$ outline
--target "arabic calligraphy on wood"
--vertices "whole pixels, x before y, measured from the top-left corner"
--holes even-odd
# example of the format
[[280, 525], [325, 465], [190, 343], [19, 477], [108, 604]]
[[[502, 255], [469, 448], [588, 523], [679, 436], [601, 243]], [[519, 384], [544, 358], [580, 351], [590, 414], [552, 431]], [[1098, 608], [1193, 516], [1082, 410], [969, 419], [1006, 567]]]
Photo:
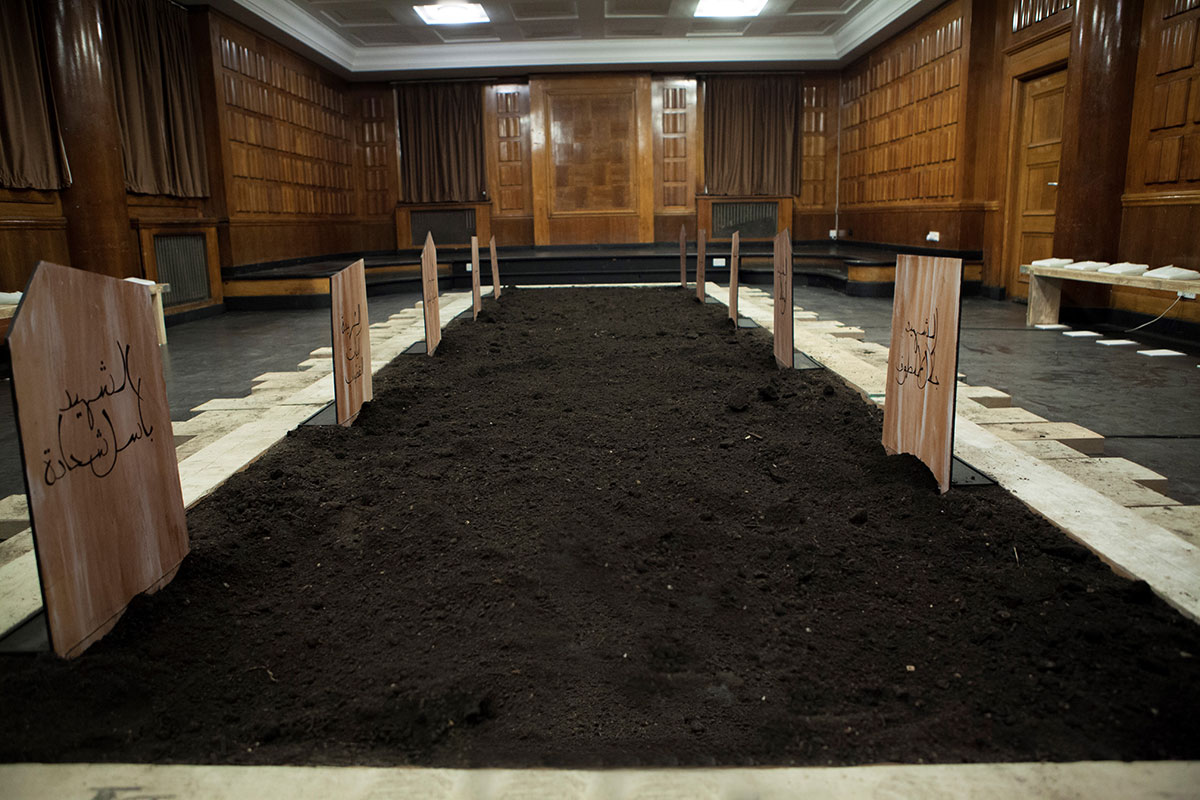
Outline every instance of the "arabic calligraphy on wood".
[[333, 351], [335, 408], [338, 424], [349, 425], [359, 413], [364, 402], [370, 401], [373, 396], [368, 309], [366, 293], [364, 263], [362, 258], [330, 277], [331, 316]]
[[144, 287], [77, 269], [43, 262], [37, 267], [9, 335], [17, 416], [39, 572], [52, 648], [61, 657], [75, 657], [111, 629], [134, 595], [155, 590], [168, 581], [188, 551], [186, 521], [152, 302]]
[[889, 453], [909, 453], [915, 455], [929, 467], [938, 481], [940, 491], [946, 492], [950, 485], [956, 386], [961, 277], [961, 261], [957, 259], [907, 256], [897, 258], [896, 281], [888, 365], [882, 442]]
[[785, 229], [775, 236], [773, 256], [774, 270], [774, 354], [779, 367], [791, 369], [794, 365], [794, 357], [792, 248], [789, 230]]

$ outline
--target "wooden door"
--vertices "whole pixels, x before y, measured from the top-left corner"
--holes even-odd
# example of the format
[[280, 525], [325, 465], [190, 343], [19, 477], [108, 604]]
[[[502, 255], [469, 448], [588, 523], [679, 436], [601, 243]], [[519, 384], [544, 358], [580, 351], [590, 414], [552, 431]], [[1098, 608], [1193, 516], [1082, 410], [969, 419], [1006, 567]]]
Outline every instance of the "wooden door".
[[1052, 253], [1063, 127], [1066, 69], [1020, 83], [1014, 162], [1013, 186], [1010, 191], [1010, 222], [1008, 256], [1006, 267], [1006, 288], [1010, 297], [1026, 297], [1028, 293], [1028, 278], [1020, 274], [1019, 265], [1060, 254]]
[[534, 231], [536, 245], [651, 242], [654, 232], [650, 77], [618, 76], [533, 78], [530, 82]]

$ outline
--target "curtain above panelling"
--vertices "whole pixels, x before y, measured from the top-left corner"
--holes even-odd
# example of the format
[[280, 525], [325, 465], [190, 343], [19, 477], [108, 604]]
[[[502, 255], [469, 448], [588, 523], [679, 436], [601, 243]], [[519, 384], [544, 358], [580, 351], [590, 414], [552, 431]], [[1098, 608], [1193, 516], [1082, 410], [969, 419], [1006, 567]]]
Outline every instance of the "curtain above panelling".
[[165, 0], [105, 0], [111, 36], [110, 45], [123, 150], [126, 187], [132, 192], [183, 197], [202, 197], [208, 194], [207, 168], [202, 137], [198, 88], [190, 50], [186, 11]]
[[484, 199], [486, 189], [482, 127], [482, 100], [480, 83], [449, 83], [404, 84], [396, 86], [401, 201], [410, 203], [475, 202]]
[[704, 115], [705, 123], [705, 171], [708, 195], [797, 195], [800, 190], [800, 118], [803, 108], [801, 80], [799, 76], [783, 75], [779, 76], [711, 76], [705, 79]]
[[6, 188], [59, 189], [65, 185], [60, 168], [57, 133], [52, 123], [37, 32], [37, 21], [31, 4], [25, 0], [0, 0], [0, 185]]

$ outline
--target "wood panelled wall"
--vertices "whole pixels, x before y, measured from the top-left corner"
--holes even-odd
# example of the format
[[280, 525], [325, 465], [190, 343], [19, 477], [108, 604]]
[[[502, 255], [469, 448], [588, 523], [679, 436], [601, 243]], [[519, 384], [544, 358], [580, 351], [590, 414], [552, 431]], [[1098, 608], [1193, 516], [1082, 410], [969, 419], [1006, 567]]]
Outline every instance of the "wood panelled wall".
[[[1122, 219], [1120, 255], [1123, 259], [1200, 269], [1200, 45], [1200, 0], [1148, 0], [1144, 8], [1130, 136]], [[1159, 314], [1174, 300], [1159, 293], [1125, 289], [1112, 290], [1112, 306]], [[1200, 302], [1180, 302], [1171, 316], [1200, 322]]]
[[0, 292], [23, 291], [36, 263], [41, 259], [63, 264], [70, 264], [66, 235], [66, 223], [59, 194], [55, 191], [13, 190], [0, 188]]
[[954, 0], [888, 41], [845, 70], [841, 77], [840, 208], [842, 225], [854, 238], [908, 244], [924, 244], [927, 232], [938, 230], [941, 246], [973, 248], [982, 247], [982, 206], [966, 202], [967, 170], [963, 144], [967, 104], [968, 33], [970, 21], [970, 3]]
[[394, 240], [393, 213], [396, 201], [394, 97], [389, 85], [350, 85], [294, 53], [216, 13], [208, 15], [216, 111], [212, 123], [218, 127], [220, 181], [214, 182], [225, 195], [217, 200], [229, 222], [221, 223], [222, 263], [239, 264], [324, 254], [390, 248]]

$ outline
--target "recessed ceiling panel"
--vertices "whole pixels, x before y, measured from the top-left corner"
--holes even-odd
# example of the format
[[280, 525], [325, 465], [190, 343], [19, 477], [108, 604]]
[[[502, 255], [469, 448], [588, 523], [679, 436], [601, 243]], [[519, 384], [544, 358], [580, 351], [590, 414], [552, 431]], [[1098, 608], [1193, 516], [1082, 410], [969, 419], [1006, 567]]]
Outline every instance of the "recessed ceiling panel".
[[695, 36], [741, 36], [751, 24], [753, 18], [694, 18], [687, 35], [690, 37]]
[[672, 0], [605, 0], [605, 16], [609, 18], [623, 18], [666, 17], [671, 13]]
[[519, 29], [524, 39], [530, 40], [576, 39], [582, 37], [577, 22], [570, 20], [562, 20], [560, 21], [553, 21], [521, 23]]
[[439, 26], [433, 29], [439, 38], [448, 43], [483, 42], [499, 41], [501, 39], [491, 25], [487, 24], [477, 25], [456, 25]]
[[315, 8], [320, 14], [334, 24], [341, 27], [359, 25], [396, 25], [397, 21], [382, 3], [355, 2], [353, 3], [340, 3], [336, 5], [324, 5]]
[[519, 21], [569, 19], [574, 19], [578, 17], [577, 5], [573, 0], [521, 0], [509, 3], [513, 19]]
[[769, 21], [766, 35], [818, 35], [830, 32], [841, 24], [844, 18], [839, 16], [819, 15], [804, 15], [778, 19]]
[[624, 19], [611, 19], [605, 21], [605, 32], [607, 37], [612, 38], [647, 37], [661, 37], [664, 32], [665, 20], [648, 18], [643, 19], [628, 18]]
[[368, 47], [394, 45], [403, 45], [412, 44], [417, 41], [404, 26], [392, 25], [394, 26], [378, 26], [352, 27], [343, 29], [341, 32], [357, 44]]

